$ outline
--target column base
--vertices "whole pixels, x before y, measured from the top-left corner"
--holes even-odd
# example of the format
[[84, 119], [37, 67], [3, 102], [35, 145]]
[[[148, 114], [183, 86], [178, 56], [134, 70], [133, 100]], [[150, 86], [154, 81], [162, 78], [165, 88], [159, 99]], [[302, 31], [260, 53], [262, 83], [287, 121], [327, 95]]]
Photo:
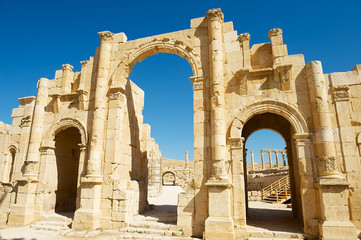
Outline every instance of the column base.
[[319, 229], [320, 239], [327, 240], [337, 240], [341, 239], [356, 240], [358, 239], [358, 234], [355, 226], [349, 221], [325, 221], [321, 224], [319, 224]]
[[99, 211], [97, 211], [89, 209], [83, 209], [79, 208], [81, 209], [76, 210], [74, 215], [74, 219], [72, 225], [72, 229], [77, 230], [95, 230], [100, 228], [101, 224], [100, 217], [101, 215]]
[[33, 222], [35, 218], [34, 213], [34, 206], [24, 205], [16, 204], [12, 206], [11, 205], [9, 217], [7, 225], [12, 227], [16, 227], [23, 226], [27, 225]]
[[235, 239], [234, 224], [233, 219], [229, 217], [208, 217], [205, 222], [205, 228], [204, 239], [207, 240], [231, 240]]

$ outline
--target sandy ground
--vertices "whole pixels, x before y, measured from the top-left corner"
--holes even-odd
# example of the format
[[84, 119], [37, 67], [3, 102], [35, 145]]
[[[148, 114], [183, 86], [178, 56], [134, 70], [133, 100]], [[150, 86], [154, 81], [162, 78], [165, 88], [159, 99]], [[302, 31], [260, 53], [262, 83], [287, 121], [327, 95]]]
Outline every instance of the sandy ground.
[[[302, 226], [298, 220], [292, 217], [292, 210], [285, 205], [281, 204], [274, 204], [259, 202], [249, 202], [249, 208], [247, 220], [247, 231], [252, 232], [283, 232], [302, 233]], [[41, 230], [36, 230], [26, 226], [27, 227], [10, 228], [0, 229], [0, 240], [6, 239], [7, 240], [33, 240], [40, 239], [38, 240], [75, 239], [68, 236], [66, 237], [62, 236], [60, 232]], [[181, 187], [168, 186], [164, 186], [160, 196], [156, 198], [150, 198], [148, 202], [154, 206], [154, 210], [147, 212], [150, 214], [155, 211], [166, 212], [171, 215], [176, 214], [178, 194], [184, 192]], [[88, 233], [83, 232], [83, 237], [77, 235], [83, 239], [116, 239], [115, 235], [99, 235], [99, 233], [90, 232]], [[93, 236], [91, 235], [98, 235], [98, 236]]]
[[[61, 236], [60, 233], [55, 231], [37, 230], [30, 228], [30, 226], [26, 226], [24, 227], [10, 228], [0, 229], [0, 240], [37, 240], [35, 239], [44, 240], [72, 239], [73, 238]], [[149, 203], [155, 205], [155, 209], [158, 209], [162, 211], [165, 211], [176, 214], [176, 210], [178, 195], [179, 193], [184, 192], [183, 189], [177, 186], [164, 186], [162, 191], [159, 197], [153, 198], [149, 198]], [[97, 236], [96, 239], [109, 239], [113, 237], [109, 236]], [[87, 238], [91, 238], [91, 232]]]
[[254, 232], [267, 232], [265, 231], [279, 232], [302, 233], [302, 225], [297, 218], [292, 218], [292, 209], [287, 207], [287, 205], [283, 204], [272, 203], [258, 202], [249, 202], [249, 207], [247, 221], [247, 231]]

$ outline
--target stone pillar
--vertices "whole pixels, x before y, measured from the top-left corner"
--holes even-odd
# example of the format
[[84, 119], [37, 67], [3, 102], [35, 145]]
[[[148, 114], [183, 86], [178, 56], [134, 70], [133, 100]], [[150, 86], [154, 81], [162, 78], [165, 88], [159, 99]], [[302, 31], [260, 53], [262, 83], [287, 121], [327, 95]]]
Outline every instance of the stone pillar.
[[71, 93], [72, 91], [71, 86], [72, 86], [71, 82], [72, 83], [74, 77], [74, 73], [72, 72], [73, 68], [74, 67], [69, 64], [63, 64], [62, 67], [62, 80], [61, 93], [64, 94]]
[[226, 153], [226, 132], [224, 114], [224, 90], [223, 77], [224, 73], [223, 66], [223, 34], [222, 30], [223, 20], [223, 14], [220, 9], [212, 9], [207, 12], [206, 18], [208, 22], [209, 48], [210, 77], [211, 99], [211, 142], [212, 156], [211, 165], [212, 169], [210, 178], [206, 184], [208, 188], [208, 210], [209, 215], [205, 223], [205, 232], [204, 237], [208, 240], [215, 239], [219, 240], [226, 239], [235, 239], [233, 219], [231, 217], [231, 190], [230, 192], [231, 183], [225, 167]]
[[243, 58], [243, 68], [246, 69], [251, 69], [251, 63], [250, 50], [249, 46], [250, 42], [250, 34], [248, 33], [244, 33], [239, 35], [238, 40], [240, 42], [242, 50]]
[[89, 158], [87, 163], [86, 176], [81, 180], [82, 184], [81, 193], [80, 208], [75, 213], [73, 225], [73, 229], [95, 229], [100, 227], [100, 204], [101, 200], [102, 166], [102, 162], [104, 158], [104, 149], [105, 129], [107, 110], [107, 99], [110, 59], [113, 38], [114, 34], [108, 31], [98, 32], [101, 43], [99, 57], [98, 68], [94, 100], [94, 105], [92, 125], [92, 130], [90, 134]]
[[185, 154], [185, 167], [188, 167], [188, 151], [186, 151]]
[[278, 155], [279, 151], [277, 150], [275, 151], [276, 161], [277, 167], [280, 167], [279, 162], [279, 156]]
[[34, 109], [27, 155], [25, 162], [25, 168], [23, 178], [17, 179], [18, 183], [18, 190], [16, 204], [11, 207], [8, 223], [13, 226], [22, 225], [26, 225], [32, 222], [37, 217], [34, 215], [35, 207], [36, 186], [38, 185], [39, 177], [40, 148], [43, 134], [43, 124], [45, 111], [45, 107], [47, 103], [48, 95], [48, 79], [44, 78], [41, 78], [38, 83], [38, 90]]
[[242, 232], [246, 232], [246, 207], [247, 203], [246, 186], [246, 176], [244, 166], [245, 161], [244, 146], [244, 138], [237, 138], [231, 140], [230, 149], [231, 147], [232, 173], [232, 178], [233, 186], [232, 190], [233, 200], [233, 208], [232, 210], [236, 234], [237, 236], [242, 234]]
[[272, 168], [272, 157], [271, 153], [273, 153], [269, 150], [266, 152], [268, 152], [269, 160], [269, 168]]
[[251, 153], [251, 169], [252, 171], [255, 170], [254, 156], [254, 152], [252, 150]]
[[264, 152], [262, 149], [261, 151], [261, 155], [262, 165], [262, 169], [265, 169], [264, 154]]
[[316, 151], [316, 155], [319, 177], [319, 181], [318, 185], [319, 191], [320, 207], [321, 219], [319, 223], [319, 234], [322, 239], [357, 239], [356, 227], [349, 221], [350, 218], [348, 206], [348, 184], [338, 171], [338, 164], [335, 145], [333, 136], [333, 132], [330, 114], [328, 104], [328, 85], [324, 77], [321, 62], [314, 61], [307, 64], [306, 68], [308, 85], [312, 110], [313, 123], [314, 127], [314, 143]]
[[281, 152], [282, 154], [283, 165], [286, 166], [286, 155], [285, 157], [286, 153], [286, 150], [284, 150]]

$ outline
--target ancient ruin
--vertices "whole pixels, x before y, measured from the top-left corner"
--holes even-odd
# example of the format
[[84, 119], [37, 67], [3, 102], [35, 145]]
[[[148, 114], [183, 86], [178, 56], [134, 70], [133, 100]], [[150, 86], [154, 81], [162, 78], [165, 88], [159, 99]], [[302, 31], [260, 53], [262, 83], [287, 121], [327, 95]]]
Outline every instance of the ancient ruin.
[[0, 219], [1, 225], [20, 226], [36, 222], [49, 212], [74, 212], [72, 228], [76, 230], [95, 229], [118, 229], [123, 227], [139, 213], [149, 208], [147, 201], [148, 191], [158, 192], [161, 169], [158, 164], [161, 156], [159, 148], [150, 135], [150, 126], [143, 123], [142, 113], [144, 94], [128, 77], [135, 64], [159, 52], [176, 54], [186, 59], [191, 66], [194, 74], [189, 80], [193, 83], [194, 133], [194, 179], [186, 186], [186, 193], [179, 195], [177, 224], [186, 236], [195, 236], [219, 240], [239, 239], [247, 235], [247, 211], [244, 175], [245, 150], [243, 145], [254, 131], [266, 128], [281, 133], [286, 143], [290, 177], [293, 214], [303, 223], [303, 232], [311, 237], [326, 239], [356, 239], [361, 228], [361, 165], [361, 65], [356, 65], [350, 72], [323, 73], [321, 61], [313, 61], [306, 64], [302, 54], [288, 55], [281, 29], [276, 28], [269, 31], [270, 43], [250, 44], [250, 35], [246, 33], [239, 34], [233, 28], [232, 22], [225, 22], [221, 9], [211, 9], [204, 17], [192, 19], [189, 29], [128, 41], [124, 33], [99, 32], [100, 44], [95, 55], [84, 61], [80, 72], [74, 72], [71, 65], [65, 63], [52, 80], [41, 78], [38, 83], [37, 96], [19, 98], [19, 107], [12, 111], [12, 126], [0, 123], [1, 194]]

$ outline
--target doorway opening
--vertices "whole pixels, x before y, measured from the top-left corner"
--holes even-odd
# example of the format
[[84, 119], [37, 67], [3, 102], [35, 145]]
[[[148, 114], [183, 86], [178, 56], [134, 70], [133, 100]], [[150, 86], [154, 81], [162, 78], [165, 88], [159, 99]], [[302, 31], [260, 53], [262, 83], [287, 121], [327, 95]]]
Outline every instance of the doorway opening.
[[184, 191], [180, 186], [176, 186], [175, 175], [171, 173], [163, 174], [164, 170], [163, 161], [176, 159], [185, 163], [184, 158], [185, 151], [189, 150], [189, 160], [192, 161], [193, 155], [193, 97], [192, 84], [189, 78], [192, 74], [192, 70], [188, 62], [177, 54], [173, 54], [171, 50], [162, 52], [154, 55], [146, 52], [146, 56], [141, 56], [142, 62], [135, 65], [129, 78], [141, 89], [144, 91], [144, 109], [141, 111], [145, 119], [140, 121], [150, 125], [150, 139], [143, 156], [147, 156], [145, 166], [140, 174], [146, 182], [146, 199], [150, 206], [151, 211], [142, 212], [142, 216], [158, 218], [157, 222], [176, 224], [177, 218], [177, 208], [178, 194]]
[[55, 212], [72, 218], [77, 206], [78, 173], [80, 152], [80, 150], [81, 136], [78, 129], [74, 127], [70, 127], [57, 133], [55, 137], [55, 151], [57, 170], [57, 189], [55, 192], [56, 195]]
[[244, 157], [248, 161], [244, 161], [245, 192], [247, 219], [247, 227], [249, 231], [274, 231], [302, 233], [302, 212], [300, 186], [300, 177], [298, 174], [297, 161], [295, 151], [295, 146], [293, 137], [294, 133], [293, 127], [286, 119], [279, 115], [271, 113], [262, 113], [254, 116], [246, 122], [242, 131], [242, 135], [245, 139]]
[[175, 186], [176, 184], [176, 178], [174, 173], [170, 172], [165, 172], [162, 177], [162, 185], [165, 186]]

